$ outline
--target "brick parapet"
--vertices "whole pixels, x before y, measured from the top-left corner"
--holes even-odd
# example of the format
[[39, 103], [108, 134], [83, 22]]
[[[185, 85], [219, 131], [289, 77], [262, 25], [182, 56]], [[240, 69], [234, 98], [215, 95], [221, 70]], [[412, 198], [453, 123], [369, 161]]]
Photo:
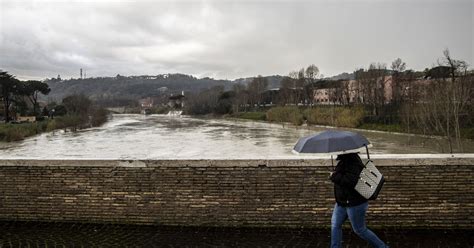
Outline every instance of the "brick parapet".
[[[71, 221], [105, 223], [120, 223], [201, 226], [232, 226], [329, 227], [332, 208], [334, 204], [332, 184], [327, 178], [332, 164], [326, 159], [306, 159], [211, 160], [0, 160], [0, 220]], [[387, 181], [378, 199], [370, 203], [368, 221], [370, 226], [381, 226], [433, 228], [474, 228], [474, 157], [467, 156], [461, 157], [415, 157], [399, 158], [374, 156], [374, 162], [379, 166]]]

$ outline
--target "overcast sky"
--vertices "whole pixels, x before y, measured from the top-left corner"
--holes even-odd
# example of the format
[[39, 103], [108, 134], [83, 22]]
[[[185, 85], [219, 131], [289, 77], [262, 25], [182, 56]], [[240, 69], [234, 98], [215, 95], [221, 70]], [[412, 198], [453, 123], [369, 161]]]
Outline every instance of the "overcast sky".
[[399, 57], [407, 63], [407, 67], [419, 70], [435, 65], [445, 48], [449, 48], [453, 57], [467, 61], [473, 68], [474, 35], [473, 0], [430, 1], [426, 0], [305, 1], [177, 1], [173, 2], [153, 1], [26, 1], [0, 0], [0, 69], [11, 73], [22, 79], [42, 79], [60, 74], [62, 78], [79, 77], [79, 68], [84, 68], [88, 76], [149, 75], [178, 72], [202, 77], [207, 76], [222, 79], [230, 79], [259, 75], [285, 75], [289, 72], [310, 64], [316, 64], [324, 75], [329, 76], [367, 66], [372, 62], [382, 62], [390, 65], [393, 60]]

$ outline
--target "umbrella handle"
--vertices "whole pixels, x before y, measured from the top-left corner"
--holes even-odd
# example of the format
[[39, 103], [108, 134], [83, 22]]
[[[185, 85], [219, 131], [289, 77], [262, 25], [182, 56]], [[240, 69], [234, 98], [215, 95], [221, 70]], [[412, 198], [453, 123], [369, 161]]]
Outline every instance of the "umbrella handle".
[[370, 157], [368, 147], [369, 146], [365, 145], [366, 149], [367, 157], [369, 161], [370, 159]]
[[333, 159], [333, 155], [331, 155], [331, 159], [332, 169], [334, 171]]

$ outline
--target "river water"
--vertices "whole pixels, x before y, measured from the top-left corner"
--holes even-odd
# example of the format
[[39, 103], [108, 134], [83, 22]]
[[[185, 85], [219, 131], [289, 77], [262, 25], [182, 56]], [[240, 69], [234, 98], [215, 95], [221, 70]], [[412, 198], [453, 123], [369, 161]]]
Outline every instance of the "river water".
[[[291, 151], [298, 138], [324, 130], [324, 127], [302, 127], [298, 128], [268, 123], [239, 120], [219, 119], [208, 119], [183, 116], [149, 115], [113, 115], [107, 123], [100, 127], [87, 129], [76, 132], [66, 132], [62, 130], [43, 134], [28, 138], [23, 141], [7, 143], [0, 143], [0, 158], [22, 158], [59, 159], [63, 158], [98, 159], [232, 159], [273, 158], [297, 158], [302, 155], [295, 155]], [[395, 134], [355, 130], [368, 138], [373, 145], [370, 152], [375, 154], [442, 153], [448, 152], [448, 146], [444, 139], [401, 134]], [[469, 140], [463, 141], [464, 152], [474, 153], [474, 142]]]

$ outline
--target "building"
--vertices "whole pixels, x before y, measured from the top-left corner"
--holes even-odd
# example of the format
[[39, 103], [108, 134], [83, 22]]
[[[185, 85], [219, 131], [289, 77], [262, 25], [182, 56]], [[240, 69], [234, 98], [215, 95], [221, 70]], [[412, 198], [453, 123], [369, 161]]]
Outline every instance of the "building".
[[152, 108], [154, 104], [154, 100], [150, 97], [149, 97], [139, 100], [140, 105], [142, 109], [148, 108]]
[[336, 86], [325, 88], [321, 88], [313, 90], [314, 104], [344, 104], [367, 103], [368, 98], [373, 97], [374, 94], [382, 94], [383, 102], [386, 104], [392, 103], [393, 99], [394, 90], [393, 77], [391, 76], [386, 76], [368, 81], [356, 80], [348, 80], [340, 81], [338, 85]]

